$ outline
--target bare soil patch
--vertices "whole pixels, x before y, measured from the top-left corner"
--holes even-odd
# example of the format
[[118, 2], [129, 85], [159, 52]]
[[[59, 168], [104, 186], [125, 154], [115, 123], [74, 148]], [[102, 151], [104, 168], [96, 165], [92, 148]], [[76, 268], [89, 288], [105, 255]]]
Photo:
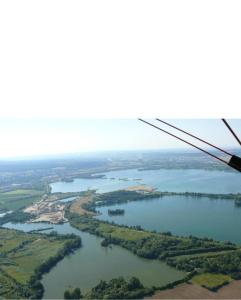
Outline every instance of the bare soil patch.
[[84, 196], [77, 199], [70, 207], [70, 212], [79, 214], [80, 215], [88, 214], [89, 215], [93, 215], [95, 214], [91, 212], [86, 210], [82, 207], [83, 204], [91, 202], [93, 200], [93, 196], [91, 195], [87, 195], [89, 196]]
[[212, 292], [208, 290], [207, 289], [195, 284], [182, 284], [178, 286], [175, 288], [158, 292], [151, 298], [154, 299], [241, 299], [241, 280], [234, 280], [229, 284], [221, 288], [216, 292]]
[[149, 192], [153, 192], [154, 190], [154, 188], [150, 186], [146, 185], [138, 185], [136, 186], [131, 186], [125, 189], [125, 190], [130, 191]]

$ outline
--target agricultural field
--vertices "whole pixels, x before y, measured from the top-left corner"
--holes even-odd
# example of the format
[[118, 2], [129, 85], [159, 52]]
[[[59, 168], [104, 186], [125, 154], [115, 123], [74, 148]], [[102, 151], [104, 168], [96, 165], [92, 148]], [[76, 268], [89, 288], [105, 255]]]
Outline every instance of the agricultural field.
[[28, 189], [19, 189], [15, 190], [6, 192], [0, 192], [0, 211], [15, 211], [23, 208], [35, 202], [39, 201], [42, 197], [44, 193], [44, 191], [42, 190]]
[[0, 297], [7, 298], [15, 298], [32, 297], [37, 298], [41, 296], [43, 291], [42, 286], [39, 280], [41, 277], [42, 273], [46, 272], [69, 252], [74, 249], [81, 246], [81, 238], [70, 235], [62, 236], [56, 235], [32, 234], [14, 230], [0, 228], [0, 280]]
[[203, 273], [195, 276], [192, 279], [192, 283], [200, 285], [212, 291], [215, 291], [219, 288], [231, 282], [232, 280], [232, 278], [230, 276], [222, 274]]

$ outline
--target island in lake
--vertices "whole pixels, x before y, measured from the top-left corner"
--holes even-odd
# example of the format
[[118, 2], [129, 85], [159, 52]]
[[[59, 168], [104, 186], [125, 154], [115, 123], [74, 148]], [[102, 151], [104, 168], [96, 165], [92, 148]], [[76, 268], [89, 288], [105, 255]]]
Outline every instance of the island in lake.
[[125, 211], [124, 209], [108, 209], [108, 214], [112, 216], [117, 215], [124, 215]]

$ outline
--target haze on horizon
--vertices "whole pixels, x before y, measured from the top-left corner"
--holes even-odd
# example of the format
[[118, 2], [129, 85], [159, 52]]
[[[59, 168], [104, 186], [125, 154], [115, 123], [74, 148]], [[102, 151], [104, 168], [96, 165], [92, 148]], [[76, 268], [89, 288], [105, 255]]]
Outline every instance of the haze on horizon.
[[[25, 157], [68, 154], [105, 151], [120, 151], [131, 150], [190, 149], [192, 148], [181, 142], [142, 123], [136, 119], [38, 119], [30, 120], [16, 119], [6, 120], [0, 120], [0, 134], [1, 138], [0, 157], [1, 159]], [[166, 119], [167, 121], [204, 139], [218, 146], [225, 148], [232, 148], [238, 146], [237, 142], [219, 119]], [[198, 145], [204, 147], [204, 145], [176, 131], [171, 129], [152, 119], [147, 119], [158, 126], [167, 130]], [[229, 120], [230, 124], [240, 138], [241, 136], [241, 119]]]

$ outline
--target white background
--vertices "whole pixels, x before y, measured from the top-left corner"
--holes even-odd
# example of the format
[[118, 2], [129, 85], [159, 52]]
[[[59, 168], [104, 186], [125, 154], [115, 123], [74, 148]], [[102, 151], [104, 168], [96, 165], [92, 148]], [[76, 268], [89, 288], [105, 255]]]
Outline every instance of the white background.
[[2, 0], [0, 4], [0, 118], [81, 117], [101, 118], [159, 117], [235, 117], [240, 118], [241, 80], [241, 1], [183, 0], [154, 1], [110, 0], [64, 1], [60, 0], [22, 1]]

